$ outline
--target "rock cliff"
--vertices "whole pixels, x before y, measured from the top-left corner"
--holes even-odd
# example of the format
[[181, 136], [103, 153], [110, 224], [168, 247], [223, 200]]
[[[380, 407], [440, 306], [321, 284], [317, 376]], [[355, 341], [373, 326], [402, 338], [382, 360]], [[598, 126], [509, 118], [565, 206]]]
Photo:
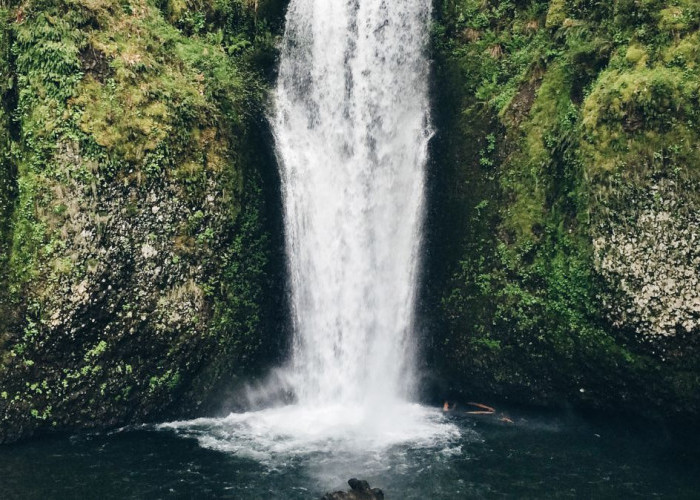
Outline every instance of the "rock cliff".
[[264, 123], [267, 85], [265, 73], [274, 57], [274, 32], [280, 28], [281, 2], [201, 2], [194, 6], [184, 2], [31, 0], [2, 11], [2, 62], [4, 106], [0, 114], [2, 153], [2, 291], [0, 306], [0, 443], [47, 430], [108, 427], [210, 409], [219, 384], [234, 385], [237, 374], [251, 375], [278, 352], [282, 344], [281, 257], [275, 171]]
[[692, 418], [700, 409], [700, 349], [698, 214], [700, 106], [698, 33], [700, 9], [692, 0], [595, 2], [564, 0], [520, 2], [504, 1], [447, 0], [438, 2], [434, 34], [436, 119], [439, 132], [433, 147], [431, 228], [428, 248], [430, 257], [424, 295], [427, 312], [433, 312], [433, 364], [447, 367], [451, 389], [474, 395], [507, 397], [523, 402], [605, 408], [666, 417]]

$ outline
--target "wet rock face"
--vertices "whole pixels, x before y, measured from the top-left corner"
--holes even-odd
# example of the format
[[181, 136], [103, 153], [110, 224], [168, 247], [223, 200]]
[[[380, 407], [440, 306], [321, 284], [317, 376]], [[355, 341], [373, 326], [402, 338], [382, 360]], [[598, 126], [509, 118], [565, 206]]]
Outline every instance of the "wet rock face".
[[634, 329], [640, 337], [648, 339], [670, 337], [680, 334], [696, 334], [700, 332], [700, 215], [695, 205], [684, 190], [671, 181], [663, 181], [652, 185], [643, 192], [635, 192], [626, 197], [620, 212], [600, 224], [594, 240], [595, 268], [614, 292], [604, 303], [608, 317], [615, 326]]
[[[560, 0], [550, 3], [545, 15], [533, 16], [529, 6], [516, 2], [508, 15], [495, 15], [467, 0], [435, 2], [438, 25], [435, 70], [437, 75], [435, 160], [437, 164], [430, 229], [445, 236], [427, 238], [426, 284], [440, 291], [441, 300], [425, 311], [441, 311], [433, 345], [435, 365], [444, 366], [450, 389], [465, 394], [499, 395], [529, 403], [569, 404], [657, 416], [696, 419], [700, 405], [700, 209], [698, 77], [687, 78], [689, 64], [669, 64], [698, 45], [698, 12], [682, 7], [685, 24], [672, 24], [670, 14], [650, 5], [600, 2], [594, 6]], [[511, 36], [529, 32], [530, 55], [545, 46], [558, 52], [543, 68], [518, 52], [489, 52], [497, 44], [506, 49]], [[613, 44], [582, 47], [579, 28]], [[667, 39], [638, 39], [639, 28], [668, 33]], [[488, 107], [472, 99], [476, 88], [480, 100], [487, 94]], [[482, 36], [487, 24], [495, 38]], [[692, 72], [700, 67], [694, 51]], [[502, 82], [487, 89], [486, 81]]]
[[[226, 52], [230, 38], [250, 40], [250, 51], [272, 52], [272, 34], [261, 20], [282, 15], [284, 0], [269, 0], [230, 7], [207, 1], [200, 7], [209, 13], [195, 37], [169, 7], [142, 1], [123, 10], [115, 0], [102, 3], [28, 0], [19, 11], [0, 16], [0, 72], [13, 76], [13, 99], [5, 98], [6, 87], [0, 84], [0, 175], [9, 171], [10, 184], [0, 186], [0, 430], [0, 444], [44, 432], [96, 429], [192, 414], [217, 399], [212, 389], [254, 369], [261, 360], [263, 323], [274, 314], [263, 311], [273, 279], [267, 276], [274, 238], [266, 226], [268, 192], [261, 179], [273, 167], [268, 141], [260, 131], [268, 85], [257, 70]], [[6, 28], [5, 20], [20, 18], [23, 11], [35, 13]], [[6, 134], [7, 116], [15, 116], [11, 134]], [[254, 43], [264, 30], [270, 42]]]
[[384, 500], [384, 495], [381, 489], [375, 488], [370, 488], [368, 481], [366, 481], [353, 478], [348, 481], [351, 490], [347, 492], [340, 491], [324, 495], [321, 500]]
[[[110, 181], [98, 176], [87, 184], [74, 179], [49, 186], [53, 206], [62, 206], [60, 213], [39, 213], [39, 217], [50, 228], [54, 247], [41, 252], [35, 262], [35, 275], [24, 282], [20, 309], [27, 307], [22, 319], [5, 333], [6, 369], [0, 371], [0, 441], [12, 441], [44, 427], [56, 429], [113, 426], [161, 414], [173, 405], [173, 395], [189, 388], [205, 363], [216, 364], [218, 350], [224, 350], [211, 326], [216, 297], [208, 288], [214, 285], [236, 225], [232, 200], [224, 195], [221, 178], [210, 177], [204, 199], [188, 197], [178, 183], [164, 175], [144, 185], [122, 179]], [[80, 178], [80, 171], [86, 163], [75, 145], [63, 145], [58, 154], [69, 177]], [[201, 398], [189, 402], [194, 408], [202, 403]]]

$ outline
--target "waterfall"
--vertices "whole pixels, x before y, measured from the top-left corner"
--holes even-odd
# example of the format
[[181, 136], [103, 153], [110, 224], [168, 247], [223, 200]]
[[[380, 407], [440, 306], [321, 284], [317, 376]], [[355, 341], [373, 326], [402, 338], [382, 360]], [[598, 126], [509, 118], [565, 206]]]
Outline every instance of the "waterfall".
[[[431, 6], [430, 0], [290, 0], [272, 120], [282, 177], [294, 342], [291, 361], [260, 388], [250, 389], [249, 400], [259, 411], [231, 414], [224, 418], [176, 422], [160, 426], [198, 439], [202, 446], [237, 453], [282, 468], [299, 456], [308, 459], [325, 484], [338, 483], [348, 471], [377, 471], [385, 467], [386, 452], [402, 445], [424, 448], [449, 447], [460, 431], [445, 419], [441, 411], [410, 402], [414, 385], [414, 308], [421, 235], [427, 145], [431, 135], [428, 96], [429, 65], [425, 55]], [[280, 388], [294, 392], [296, 404], [282, 406], [270, 405], [269, 394], [278, 394]]]
[[290, 370], [293, 389], [301, 405], [374, 403], [409, 397], [413, 384], [413, 320], [424, 193], [425, 164], [430, 134], [426, 48], [431, 6], [430, 0], [292, 0], [288, 12], [275, 100], [274, 130], [283, 186], [287, 251], [295, 336]]

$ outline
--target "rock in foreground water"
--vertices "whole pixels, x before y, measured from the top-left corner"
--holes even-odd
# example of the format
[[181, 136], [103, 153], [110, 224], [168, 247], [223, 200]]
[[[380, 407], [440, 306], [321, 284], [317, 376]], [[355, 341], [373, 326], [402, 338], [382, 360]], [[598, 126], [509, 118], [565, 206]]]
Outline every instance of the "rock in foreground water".
[[339, 491], [332, 493], [328, 493], [323, 496], [321, 500], [384, 500], [384, 495], [381, 489], [375, 488], [370, 488], [368, 481], [366, 481], [353, 478], [348, 481], [351, 491], [347, 492]]

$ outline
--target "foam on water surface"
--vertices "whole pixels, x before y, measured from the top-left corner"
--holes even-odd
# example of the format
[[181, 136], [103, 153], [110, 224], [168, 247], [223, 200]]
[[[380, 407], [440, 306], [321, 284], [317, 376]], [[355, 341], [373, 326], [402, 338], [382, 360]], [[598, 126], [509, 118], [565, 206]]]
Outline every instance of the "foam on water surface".
[[281, 472], [302, 467], [306, 475], [322, 488], [343, 485], [350, 475], [366, 477], [412, 470], [416, 467], [416, 453], [422, 461], [427, 456], [434, 456], [433, 460], [448, 460], [453, 456], [461, 454], [464, 432], [447, 420], [439, 409], [406, 403], [386, 408], [349, 407], [341, 405], [324, 406], [311, 408], [298, 405], [271, 408], [255, 412], [231, 414], [224, 418], [206, 418], [158, 425], [160, 431], [171, 431], [185, 438], [195, 438], [202, 447], [260, 463], [270, 472]]

